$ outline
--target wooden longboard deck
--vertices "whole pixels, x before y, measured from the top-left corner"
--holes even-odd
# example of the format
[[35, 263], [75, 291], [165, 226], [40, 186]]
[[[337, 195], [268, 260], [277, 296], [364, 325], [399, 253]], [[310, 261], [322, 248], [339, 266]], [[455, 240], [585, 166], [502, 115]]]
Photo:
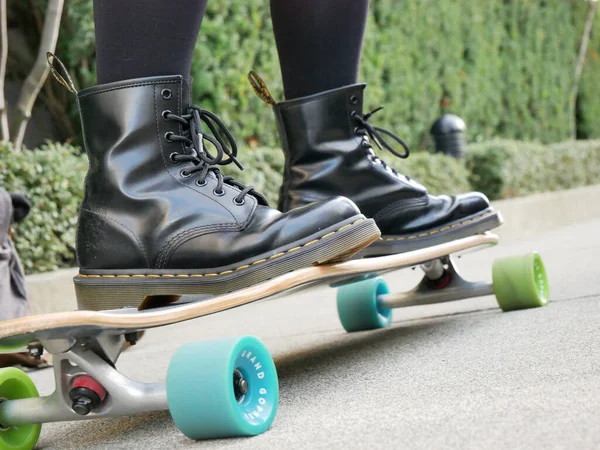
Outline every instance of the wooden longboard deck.
[[285, 292], [306, 284], [320, 282], [338, 282], [366, 274], [377, 274], [414, 266], [427, 261], [479, 247], [494, 245], [498, 242], [498, 237], [490, 233], [480, 234], [428, 248], [395, 255], [347, 261], [342, 263], [314, 266], [294, 271], [257, 285], [200, 301], [141, 311], [133, 309], [106, 311], [72, 311], [30, 316], [0, 322], [0, 351], [7, 351], [25, 346], [33, 340], [46, 339], [60, 339], [72, 337], [92, 337], [102, 333], [112, 331], [116, 333], [146, 329], [175, 323], [196, 318], [229, 309]]

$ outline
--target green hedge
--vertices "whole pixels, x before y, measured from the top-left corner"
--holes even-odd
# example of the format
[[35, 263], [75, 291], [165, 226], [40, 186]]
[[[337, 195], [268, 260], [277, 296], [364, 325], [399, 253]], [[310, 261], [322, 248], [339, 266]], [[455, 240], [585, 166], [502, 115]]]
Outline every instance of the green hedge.
[[[405, 137], [413, 148], [429, 148], [428, 130], [432, 122], [443, 112], [454, 112], [466, 120], [470, 141], [482, 141], [497, 137], [555, 143], [570, 138], [569, 127], [571, 114], [568, 100], [580, 38], [588, 6], [583, 0], [422, 0], [418, 1], [372, 0], [363, 54], [361, 79], [369, 83], [366, 100], [367, 107], [386, 106], [372, 121]], [[227, 2], [210, 1], [197, 45], [193, 68], [195, 101], [220, 114], [239, 140], [257, 139], [261, 146], [274, 147], [279, 145], [272, 113], [253, 93], [246, 79], [247, 70], [255, 69], [264, 77], [276, 98], [282, 99], [282, 88], [267, 1], [231, 0]], [[57, 52], [71, 70], [80, 88], [95, 84], [94, 38], [91, 0], [71, 0], [66, 3]], [[580, 137], [600, 137], [600, 97], [597, 93], [597, 81], [600, 77], [600, 22], [596, 24], [582, 81], [577, 126]], [[37, 15], [43, 15], [45, 0], [10, 3], [11, 24], [22, 30], [34, 54], [37, 48]], [[53, 80], [44, 89], [43, 97], [60, 122], [64, 120], [64, 108], [70, 108], [70, 126], [61, 126], [65, 140], [71, 137], [67, 130], [79, 130], [73, 102]], [[9, 62], [18, 63], [22, 53], [16, 47]], [[24, 75], [25, 71], [11, 68], [14, 74]]]
[[15, 152], [11, 145], [0, 141], [0, 186], [7, 190], [25, 193], [32, 202], [32, 211], [25, 221], [20, 224], [15, 235], [15, 243], [26, 272], [42, 272], [75, 265], [75, 255], [74, 251], [77, 214], [79, 203], [83, 193], [83, 180], [87, 167], [87, 158], [77, 155], [78, 150], [68, 145], [49, 143], [36, 151], [26, 150]]
[[[421, 182], [434, 194], [463, 192], [473, 189], [482, 191], [493, 199], [525, 195], [545, 191], [570, 188], [588, 184], [600, 183], [600, 141], [569, 142], [547, 146], [516, 141], [498, 140], [470, 146], [464, 162], [443, 155], [417, 151], [406, 160], [383, 156], [393, 167]], [[17, 229], [15, 239], [19, 253], [28, 272], [45, 271], [76, 265], [74, 249], [77, 210], [82, 194], [83, 181], [87, 165], [86, 157], [79, 155], [80, 149], [71, 146], [48, 143], [40, 149], [17, 152], [9, 145], [0, 142], [0, 185], [7, 190], [25, 192], [33, 203], [32, 213]], [[284, 160], [282, 151], [262, 147], [252, 149], [242, 148], [239, 157], [247, 169], [242, 172], [227, 166], [227, 172], [266, 195], [271, 205], [276, 205]]]
[[485, 193], [492, 199], [522, 196], [543, 192], [559, 190], [600, 183], [600, 140], [568, 142], [546, 146], [540, 144], [503, 140], [496, 140], [470, 146], [465, 162], [470, 174], [469, 179], [473, 188]]

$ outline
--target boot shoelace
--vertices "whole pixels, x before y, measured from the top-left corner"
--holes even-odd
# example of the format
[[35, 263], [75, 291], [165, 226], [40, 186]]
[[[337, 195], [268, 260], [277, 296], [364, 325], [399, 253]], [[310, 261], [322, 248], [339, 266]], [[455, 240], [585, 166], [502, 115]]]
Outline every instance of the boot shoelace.
[[[354, 129], [355, 133], [364, 137], [364, 145], [367, 150], [367, 154], [371, 160], [383, 166], [386, 170], [390, 170], [394, 175], [399, 176], [399, 173], [376, 155], [370, 142], [371, 139], [377, 146], [381, 150], [387, 150], [399, 158], [406, 159], [410, 154], [410, 150], [407, 144], [400, 137], [386, 129], [372, 125], [367, 121], [372, 115], [383, 109], [382, 105], [369, 113], [362, 115], [353, 110], [351, 115], [359, 125]], [[400, 153], [384, 139], [383, 135], [388, 136], [400, 144], [405, 153]], [[410, 178], [406, 176], [407, 180]]]
[[[176, 153], [171, 153], [171, 160], [175, 163], [191, 163], [190, 167], [181, 171], [182, 176], [187, 178], [198, 172], [200, 174], [196, 182], [200, 186], [206, 185], [206, 179], [209, 173], [213, 173], [217, 180], [217, 186], [214, 191], [215, 195], [220, 196], [224, 194], [223, 185], [227, 184], [242, 190], [234, 199], [235, 203], [240, 205], [244, 203], [245, 197], [249, 194], [255, 197], [261, 204], [268, 205], [266, 199], [251, 186], [245, 186], [230, 176], [224, 176], [218, 167], [220, 165], [227, 165], [233, 162], [240, 170], [244, 169], [242, 165], [237, 159], [237, 145], [231, 133], [222, 121], [213, 113], [205, 109], [193, 105], [188, 108], [187, 114], [179, 116], [168, 111], [163, 112], [164, 120], [173, 120], [182, 124], [184, 132], [180, 135], [170, 132], [165, 135], [165, 139], [170, 142], [178, 141], [183, 142], [186, 147], [186, 154]], [[216, 156], [212, 155], [204, 145], [204, 141], [209, 142], [216, 151]], [[202, 122], [212, 131], [212, 136], [203, 132]], [[228, 159], [223, 159], [226, 154]]]

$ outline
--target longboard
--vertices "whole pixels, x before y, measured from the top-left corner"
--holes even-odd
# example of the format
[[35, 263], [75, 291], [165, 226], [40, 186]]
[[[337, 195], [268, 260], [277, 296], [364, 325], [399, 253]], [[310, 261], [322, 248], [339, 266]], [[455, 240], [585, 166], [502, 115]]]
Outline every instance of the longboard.
[[[2, 322], [0, 326], [0, 351], [10, 351], [26, 346], [32, 356], [40, 356], [44, 349], [53, 355], [55, 392], [40, 398], [34, 383], [25, 373], [14, 368], [0, 369], [0, 448], [33, 448], [39, 436], [42, 423], [49, 422], [115, 417], [168, 409], [177, 427], [189, 438], [196, 439], [256, 435], [265, 432], [273, 422], [277, 410], [279, 390], [275, 364], [266, 347], [256, 337], [248, 336], [183, 344], [171, 358], [165, 383], [144, 383], [130, 379], [117, 370], [116, 362], [126, 343], [135, 344], [140, 331], [205, 316], [313, 284], [328, 283], [337, 289], [338, 316], [344, 329], [349, 332], [387, 327], [391, 325], [392, 309], [407, 306], [437, 303], [493, 294], [504, 311], [542, 306], [548, 302], [548, 287], [542, 262], [537, 253], [495, 260], [492, 270], [493, 283], [470, 282], [462, 278], [450, 256], [496, 244], [499, 237], [488, 232], [423, 249], [390, 256], [359, 259], [345, 262], [304, 268], [238, 291], [186, 303], [177, 302], [145, 310], [130, 308], [108, 311], [74, 311], [26, 317]], [[423, 269], [424, 278], [412, 291], [401, 293], [390, 293], [381, 274], [418, 265]]]
[[395, 255], [347, 261], [342, 263], [314, 266], [294, 271], [266, 282], [243, 289], [190, 304], [176, 304], [155, 309], [139, 310], [132, 308], [108, 311], [72, 311], [30, 316], [5, 321], [0, 324], [0, 350], [12, 350], [26, 346], [29, 342], [48, 339], [90, 337], [102, 332], [112, 331], [116, 333], [124, 333], [172, 324], [212, 314], [286, 292], [304, 285], [324, 282], [337, 283], [367, 274], [371, 276], [416, 265], [457, 253], [497, 244], [499, 238], [491, 232], [468, 237], [432, 247]]

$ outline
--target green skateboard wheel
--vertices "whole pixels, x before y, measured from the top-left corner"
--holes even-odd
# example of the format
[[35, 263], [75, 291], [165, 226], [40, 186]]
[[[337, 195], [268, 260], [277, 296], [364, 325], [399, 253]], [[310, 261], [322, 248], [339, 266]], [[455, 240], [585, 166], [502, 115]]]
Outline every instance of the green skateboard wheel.
[[385, 281], [379, 277], [375, 277], [344, 285], [338, 288], [337, 295], [337, 305], [338, 315], [342, 325], [347, 332], [377, 329], [389, 327], [392, 319], [392, 310], [380, 307], [377, 300], [378, 296], [389, 293], [388, 287]]
[[528, 254], [503, 258], [494, 261], [492, 269], [493, 288], [498, 304], [503, 311], [507, 311], [544, 306], [549, 302], [549, 293], [547, 277], [543, 262], [537, 251]]
[[275, 417], [278, 405], [279, 391], [276, 369], [272, 358], [265, 346], [255, 337], [248, 336], [213, 341], [185, 344], [177, 350], [169, 365], [166, 384], [169, 409], [176, 426], [190, 439], [205, 439], [257, 435], [265, 432], [271, 425]]
[[[0, 399], [7, 400], [12, 400], [35, 397], [39, 396], [36, 386], [26, 373], [18, 369], [10, 367], [0, 369]], [[34, 448], [39, 438], [41, 430], [41, 424], [30, 424], [11, 427], [4, 427], [0, 428], [0, 450], [30, 450]]]

